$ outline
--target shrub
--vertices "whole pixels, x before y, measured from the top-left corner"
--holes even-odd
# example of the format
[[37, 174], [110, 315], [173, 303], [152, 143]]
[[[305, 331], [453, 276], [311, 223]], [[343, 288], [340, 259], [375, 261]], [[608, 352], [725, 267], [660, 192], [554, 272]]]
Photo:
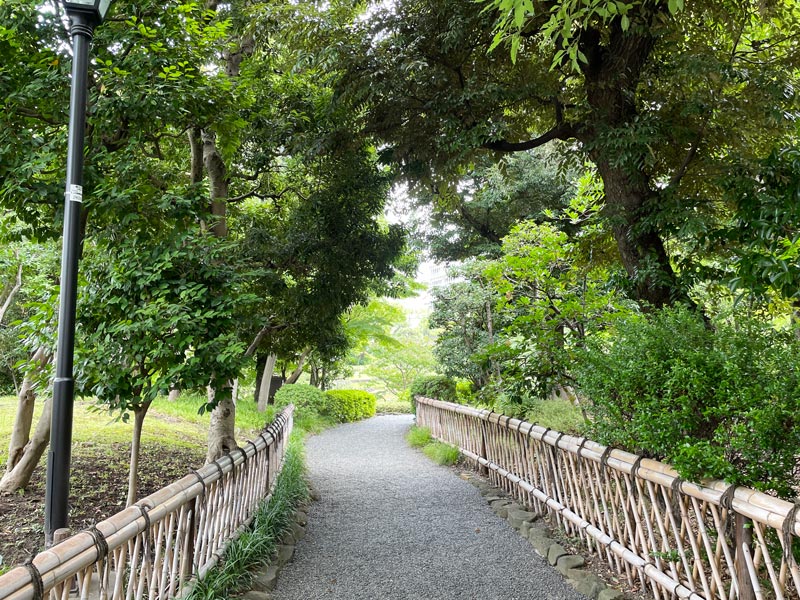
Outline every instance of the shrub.
[[374, 395], [368, 392], [359, 390], [331, 390], [326, 392], [327, 402], [326, 410], [329, 415], [339, 422], [351, 422], [374, 416], [376, 412], [376, 399]]
[[425, 427], [412, 426], [406, 435], [406, 439], [411, 447], [420, 448], [430, 443], [432, 439], [430, 429]]
[[275, 394], [274, 405], [279, 409], [284, 407], [290, 404], [294, 404], [298, 413], [305, 413], [312, 412], [318, 414], [325, 414], [327, 407], [327, 398], [324, 392], [313, 386], [306, 384], [288, 384], [282, 386]]
[[700, 317], [685, 309], [665, 309], [646, 320], [642, 318], [621, 323], [611, 339], [591, 342], [576, 370], [582, 393], [592, 400], [593, 436], [602, 442], [672, 463], [682, 477], [693, 479], [713, 478], [776, 493], [783, 497], [792, 497], [797, 483], [796, 454], [800, 444], [800, 344], [790, 332], [779, 332], [760, 322], [739, 318], [735, 324], [722, 322], [709, 329]]
[[578, 436], [582, 435], [587, 428], [587, 424], [582, 415], [580, 409], [568, 400], [560, 399], [538, 400], [530, 403], [525, 414], [525, 420], [541, 425], [563, 433]]
[[410, 387], [410, 391], [412, 406], [414, 406], [414, 397], [418, 395], [442, 401], [453, 402], [457, 402], [456, 386], [455, 382], [451, 379], [445, 376], [439, 375], [425, 376], [416, 378], [412, 383]]
[[453, 465], [458, 461], [460, 454], [458, 449], [451, 445], [440, 442], [432, 442], [423, 447], [423, 453], [436, 462], [441, 465]]

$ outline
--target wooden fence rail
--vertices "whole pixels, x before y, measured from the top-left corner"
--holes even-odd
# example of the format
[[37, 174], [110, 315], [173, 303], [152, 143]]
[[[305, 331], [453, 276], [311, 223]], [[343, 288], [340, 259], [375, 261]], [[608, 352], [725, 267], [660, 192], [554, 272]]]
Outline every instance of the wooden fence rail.
[[417, 397], [417, 425], [428, 427], [435, 438], [453, 444], [481, 470], [487, 471], [492, 481], [541, 514], [549, 512], [558, 524], [632, 583], [650, 591], [655, 599], [686, 598], [693, 600], [797, 600], [800, 596], [800, 503], [793, 504], [753, 490], [716, 481], [698, 483], [682, 480], [673, 468], [665, 464], [485, 410]]
[[180, 596], [188, 582], [203, 575], [216, 564], [228, 543], [250, 524], [260, 502], [270, 495], [280, 469], [293, 423], [293, 406], [288, 406], [255, 440], [169, 485], [93, 527], [81, 532], [37, 555], [31, 562], [0, 577], [0, 600], [80, 599], [85, 600], [163, 600]]

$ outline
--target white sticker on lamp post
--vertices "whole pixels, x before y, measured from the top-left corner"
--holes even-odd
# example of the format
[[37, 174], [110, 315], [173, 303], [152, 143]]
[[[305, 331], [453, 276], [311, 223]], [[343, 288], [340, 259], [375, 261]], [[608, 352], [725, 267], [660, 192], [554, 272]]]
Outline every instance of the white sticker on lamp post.
[[70, 185], [68, 196], [69, 196], [68, 200], [74, 201], [82, 204], [82, 185]]

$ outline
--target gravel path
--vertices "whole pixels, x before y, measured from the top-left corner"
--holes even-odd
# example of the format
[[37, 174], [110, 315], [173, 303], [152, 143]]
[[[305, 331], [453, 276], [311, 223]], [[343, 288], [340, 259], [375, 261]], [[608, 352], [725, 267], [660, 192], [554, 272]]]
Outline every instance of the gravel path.
[[307, 440], [307, 459], [310, 481], [322, 498], [311, 505], [306, 537], [298, 543], [294, 559], [281, 570], [273, 597], [277, 600], [336, 598], [344, 600], [367, 599], [488, 599], [586, 600], [566, 583], [560, 575], [533, 551], [532, 547], [490, 509], [474, 486], [458, 477], [451, 469], [439, 466], [408, 446], [403, 437], [413, 420], [410, 415], [377, 417], [363, 422], [341, 426]]

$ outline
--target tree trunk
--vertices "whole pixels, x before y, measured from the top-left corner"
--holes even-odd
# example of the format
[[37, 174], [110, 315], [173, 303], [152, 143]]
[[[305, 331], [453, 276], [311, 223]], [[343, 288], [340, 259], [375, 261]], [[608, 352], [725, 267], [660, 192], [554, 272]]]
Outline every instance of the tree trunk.
[[[635, 101], [644, 66], [655, 44], [655, 39], [649, 27], [624, 31], [618, 22], [611, 27], [609, 40], [604, 43], [599, 32], [589, 29], [582, 34], [581, 42], [588, 61], [583, 68], [587, 98], [591, 111], [590, 124], [578, 133], [578, 138], [592, 149], [590, 154], [603, 181], [606, 201], [605, 213], [611, 225], [622, 263], [632, 283], [634, 298], [655, 309], [681, 301], [688, 301], [688, 295], [679, 286], [660, 234], [651, 220], [657, 207], [658, 192], [653, 189], [651, 178], [646, 169], [650, 151], [644, 146], [633, 150], [623, 145], [622, 149], [612, 149], [602, 138], [615, 128], [625, 131], [638, 118], [638, 110]], [[641, 9], [642, 19], [658, 19], [660, 8]]]
[[151, 404], [151, 401], [144, 403], [138, 408], [134, 409], [134, 418], [130, 456], [128, 492], [126, 503], [126, 507], [130, 506], [135, 503], [138, 495], [138, 472], [141, 444], [141, 437], [145, 416]]
[[32, 475], [49, 443], [51, 419], [51, 399], [47, 398], [43, 405], [43, 410], [32, 437], [27, 443], [13, 468], [6, 472], [0, 481], [0, 494], [11, 494], [20, 489], [25, 489], [30, 481]]
[[277, 354], [271, 353], [266, 360], [258, 391], [258, 412], [265, 412], [267, 406], [269, 401], [271, 383], [277, 358]]
[[290, 376], [286, 379], [285, 384], [292, 384], [296, 383], [303, 371], [304, 366], [307, 358], [311, 351], [312, 350], [308, 349], [303, 352], [299, 358], [297, 366]]
[[[18, 406], [11, 434], [5, 475], [0, 482], [0, 488], [4, 489], [11, 483], [6, 483], [6, 479], [23, 459], [26, 453], [34, 449], [29, 445], [36, 395], [36, 388], [35, 373], [30, 373], [25, 375], [20, 389], [18, 393]], [[43, 346], [34, 351], [32, 360], [40, 374], [52, 358]], [[24, 486], [28, 482], [41, 454], [40, 451], [29, 472], [24, 479]], [[47, 423], [49, 437], [49, 416]], [[21, 480], [16, 476], [15, 481]]]
[[220, 390], [215, 390], [210, 387], [208, 389], [209, 402], [214, 402], [216, 393], [223, 394], [216, 407], [212, 412], [210, 421], [206, 462], [211, 462], [238, 447], [235, 438], [235, 407], [230, 394], [230, 388], [224, 388]]
[[239, 379], [237, 376], [237, 378], [233, 380], [232, 393], [232, 401], [235, 406], [238, 402], [239, 386]]
[[12, 303], [14, 298], [20, 290], [22, 286], [22, 272], [23, 266], [21, 262], [18, 266], [15, 283], [3, 303], [2, 307], [0, 307], [0, 323], [2, 322], [6, 314]]
[[253, 395], [253, 400], [257, 405], [259, 401], [259, 396], [264, 369], [269, 355], [261, 353], [256, 353], [255, 360], [255, 366], [256, 372], [255, 385]]
[[171, 387], [169, 392], [168, 399], [169, 402], [173, 402], [177, 401], [180, 396], [181, 391], [179, 388], [175, 387]]

